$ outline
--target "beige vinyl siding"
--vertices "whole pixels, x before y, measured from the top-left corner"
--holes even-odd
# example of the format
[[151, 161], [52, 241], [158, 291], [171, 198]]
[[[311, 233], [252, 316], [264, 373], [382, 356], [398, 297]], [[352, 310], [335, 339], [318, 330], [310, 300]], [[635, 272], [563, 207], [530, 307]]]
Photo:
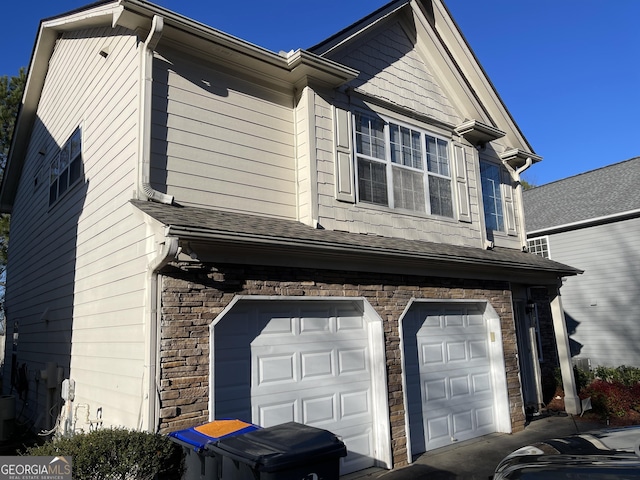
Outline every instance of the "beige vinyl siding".
[[293, 92], [284, 92], [254, 84], [209, 65], [190, 60], [182, 54], [164, 48], [155, 62], [154, 75], [152, 170], [152, 184], [159, 190], [174, 196], [179, 204], [224, 209], [293, 219], [297, 218]]
[[[139, 61], [136, 36], [123, 29], [97, 29], [66, 33], [58, 41], [52, 56], [15, 204], [9, 265], [10, 286], [6, 293], [11, 320], [18, 319], [21, 327], [17, 361], [26, 363], [32, 373], [53, 360], [65, 369], [64, 376], [76, 380], [76, 403], [89, 405], [91, 418], [102, 407], [104, 425], [139, 426], [143, 387], [145, 320], [144, 316], [146, 268], [150, 254], [145, 228], [129, 203], [136, 188]], [[49, 208], [48, 164], [78, 125], [82, 130], [83, 178]], [[40, 388], [38, 403], [43, 406], [45, 391]], [[44, 184], [34, 188], [35, 177], [46, 180]], [[47, 151], [44, 160], [37, 153], [43, 148]], [[87, 428], [80, 413], [79, 428]], [[108, 53], [106, 58], [99, 54], [102, 49]], [[97, 91], [109, 93], [97, 96]]]
[[452, 125], [457, 125], [464, 120], [446, 94], [439, 81], [419, 53], [400, 22], [379, 29], [360, 41], [357, 45], [331, 57], [335, 60], [358, 70], [361, 74], [351, 85], [372, 96]]

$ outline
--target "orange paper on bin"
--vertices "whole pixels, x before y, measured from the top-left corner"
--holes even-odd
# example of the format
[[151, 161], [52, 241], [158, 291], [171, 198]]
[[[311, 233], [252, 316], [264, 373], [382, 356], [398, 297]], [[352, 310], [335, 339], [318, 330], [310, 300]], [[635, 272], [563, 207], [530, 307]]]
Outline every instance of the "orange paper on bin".
[[220, 438], [222, 437], [238, 431], [244, 428], [251, 426], [251, 424], [238, 420], [218, 420], [193, 428], [198, 432], [214, 438]]

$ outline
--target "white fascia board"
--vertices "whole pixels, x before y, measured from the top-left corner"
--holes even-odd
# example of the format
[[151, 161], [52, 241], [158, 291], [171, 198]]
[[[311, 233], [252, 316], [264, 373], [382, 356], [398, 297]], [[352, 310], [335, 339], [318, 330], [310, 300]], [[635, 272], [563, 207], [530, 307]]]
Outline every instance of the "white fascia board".
[[227, 65], [235, 64], [239, 67], [246, 66], [255, 72], [261, 72], [268, 76], [294, 85], [306, 77], [315, 78], [334, 86], [338, 86], [356, 77], [359, 72], [348, 67], [321, 57], [305, 50], [299, 50], [290, 54], [279, 54], [228, 34], [158, 6], [135, 0], [120, 0], [119, 4], [123, 9], [117, 20], [117, 24], [133, 30], [150, 28], [152, 17], [158, 15], [164, 19], [165, 30], [162, 39], [170, 39], [178, 44], [196, 46], [192, 43], [195, 36], [203, 45], [191, 50], [223, 56]]
[[404, 7], [411, 1], [409, 0], [398, 0], [383, 7], [376, 12], [349, 27], [317, 45], [311, 48], [311, 50], [317, 50], [318, 55], [325, 56], [334, 50], [340, 47], [354, 38], [361, 35], [365, 31], [369, 30], [380, 22]]
[[530, 145], [478, 59], [446, 6], [442, 0], [433, 0], [436, 29], [449, 49], [451, 57], [459, 68], [482, 103], [495, 125], [503, 131], [508, 127], [506, 140], [513, 145], [521, 146], [525, 150], [534, 151]]
[[47, 73], [50, 59], [60, 32], [80, 28], [111, 24], [114, 13], [117, 9], [117, 2], [106, 3], [87, 10], [79, 11], [66, 15], [43, 20], [40, 24], [27, 74], [26, 82], [23, 94], [22, 103], [15, 125], [14, 133], [0, 193], [0, 212], [11, 212], [24, 157], [30, 136], [28, 132], [32, 127]]

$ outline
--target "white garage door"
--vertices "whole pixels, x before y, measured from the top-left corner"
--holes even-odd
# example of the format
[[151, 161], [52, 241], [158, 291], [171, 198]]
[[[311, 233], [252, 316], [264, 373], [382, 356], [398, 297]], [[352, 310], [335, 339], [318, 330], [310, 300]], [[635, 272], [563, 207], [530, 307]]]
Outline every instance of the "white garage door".
[[485, 319], [477, 306], [444, 305], [436, 306], [418, 305], [409, 312], [403, 322], [404, 349], [406, 372], [408, 406], [412, 452], [418, 453], [497, 431], [491, 360], [489, 348], [490, 339]]
[[213, 328], [214, 356], [214, 406], [215, 418], [235, 418], [246, 419], [264, 427], [295, 421], [331, 431], [341, 437], [347, 446], [349, 454], [342, 460], [341, 469], [342, 474], [373, 466], [375, 453], [371, 355], [367, 325], [362, 313], [353, 302], [332, 302], [246, 301], [237, 303]]

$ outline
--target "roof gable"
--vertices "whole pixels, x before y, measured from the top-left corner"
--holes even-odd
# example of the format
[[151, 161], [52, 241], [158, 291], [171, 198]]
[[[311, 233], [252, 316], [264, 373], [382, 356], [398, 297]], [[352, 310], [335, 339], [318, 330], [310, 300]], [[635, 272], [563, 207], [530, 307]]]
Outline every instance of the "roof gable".
[[567, 229], [578, 224], [600, 222], [623, 216], [640, 215], [640, 196], [637, 192], [640, 181], [640, 156], [632, 159], [547, 184], [524, 192], [525, 215], [528, 232], [543, 232], [549, 230]]
[[331, 59], [343, 64], [348, 65], [360, 72], [359, 76], [350, 83], [350, 87], [393, 104], [424, 114], [451, 125], [457, 125], [463, 122], [464, 118], [454, 106], [436, 74], [425, 61], [415, 44], [414, 36], [401, 20], [396, 19], [388, 24], [375, 29], [365, 35], [349, 48], [339, 50]]
[[[441, 90], [433, 93], [445, 98], [461, 122], [474, 120], [502, 131], [506, 134], [502, 142], [504, 150], [515, 149], [533, 154], [532, 149], [518, 127], [444, 4], [441, 0], [398, 0], [391, 3], [310, 49], [314, 53], [350, 65], [348, 51], [359, 48], [365, 39], [382, 38], [380, 33], [373, 35], [372, 31], [383, 29], [394, 30], [399, 20], [412, 46], [411, 51], [404, 47], [406, 53], [410, 51], [419, 57], [434, 84]], [[424, 72], [412, 70], [407, 77]], [[407, 58], [407, 64], [414, 64], [414, 58]], [[399, 47], [386, 44], [384, 48]], [[539, 161], [541, 157], [535, 156], [534, 161]], [[430, 112], [419, 112], [428, 116]]]

